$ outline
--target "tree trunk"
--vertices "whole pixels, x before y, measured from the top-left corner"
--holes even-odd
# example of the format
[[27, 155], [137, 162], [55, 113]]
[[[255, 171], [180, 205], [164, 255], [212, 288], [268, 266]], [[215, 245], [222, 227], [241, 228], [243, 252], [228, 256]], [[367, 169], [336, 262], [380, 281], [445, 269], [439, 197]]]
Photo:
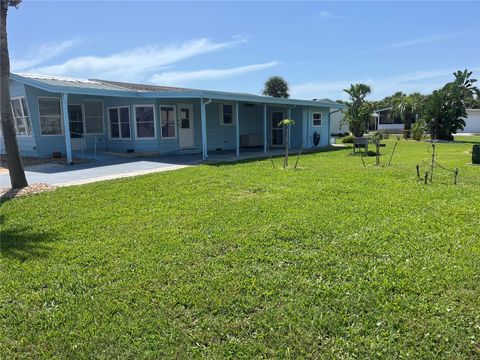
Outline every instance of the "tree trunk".
[[8, 7], [8, 1], [1, 0], [0, 18], [0, 96], [1, 118], [1, 125], [4, 139], [6, 155], [11, 183], [12, 188], [22, 188], [28, 185], [22, 164], [17, 141], [11, 105], [10, 90], [10, 66], [6, 26], [6, 22]]
[[284, 164], [284, 168], [288, 168], [288, 164], [289, 148], [289, 126], [286, 126], [286, 144], [285, 155]]

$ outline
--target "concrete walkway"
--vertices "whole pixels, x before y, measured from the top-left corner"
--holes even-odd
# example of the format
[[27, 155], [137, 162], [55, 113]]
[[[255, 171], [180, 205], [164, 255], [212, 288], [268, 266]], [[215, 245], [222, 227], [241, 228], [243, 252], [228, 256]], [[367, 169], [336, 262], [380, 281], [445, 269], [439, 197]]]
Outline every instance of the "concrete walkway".
[[[94, 182], [119, 178], [173, 170], [195, 165], [201, 163], [198, 156], [186, 155], [180, 155], [182, 156], [150, 158], [118, 158], [99, 160], [93, 162], [69, 166], [58, 164], [43, 164], [26, 167], [25, 170], [27, 179], [30, 184], [37, 183], [44, 183], [59, 186], [64, 186], [77, 185]], [[8, 172], [0, 173], [0, 188], [5, 188], [10, 187], [10, 181]]]
[[[142, 158], [136, 157], [126, 158], [110, 156], [99, 156], [97, 161], [69, 166], [50, 163], [25, 167], [25, 171], [29, 184], [42, 183], [58, 186], [70, 186], [120, 178], [173, 170], [205, 163], [209, 164], [222, 163], [250, 160], [257, 160], [271, 156], [283, 156], [283, 149], [271, 149], [270, 155], [264, 154], [262, 149], [242, 149], [238, 158], [233, 151], [209, 151], [209, 160], [203, 163], [201, 154], [176, 154]], [[0, 176], [0, 188], [10, 188], [10, 180], [8, 172], [2, 172]], [[308, 153], [318, 151], [309, 149], [302, 153]], [[292, 156], [297, 153], [298, 149], [292, 149]]]

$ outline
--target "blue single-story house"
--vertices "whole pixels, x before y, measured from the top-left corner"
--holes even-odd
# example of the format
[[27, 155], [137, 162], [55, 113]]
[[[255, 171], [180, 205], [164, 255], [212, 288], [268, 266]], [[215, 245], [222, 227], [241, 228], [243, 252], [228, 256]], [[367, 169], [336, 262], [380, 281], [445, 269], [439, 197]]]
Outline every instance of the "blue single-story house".
[[[108, 152], [154, 152], [160, 154], [194, 152], [201, 153], [204, 160], [208, 159], [209, 152], [220, 150], [232, 150], [238, 157], [243, 148], [257, 147], [265, 153], [270, 148], [285, 146], [286, 136], [284, 129], [277, 124], [286, 117], [296, 120], [290, 131], [290, 143], [292, 148], [303, 148], [324, 147], [330, 145], [330, 113], [343, 105], [329, 100], [316, 101], [278, 98], [248, 94], [138, 84], [101, 80], [91, 80], [31, 74], [11, 74], [11, 90], [12, 106], [21, 154], [25, 156], [50, 157], [54, 153], [62, 153], [70, 164], [74, 151], [93, 149]], [[1, 139], [0, 152], [4, 152], [3, 138]]]

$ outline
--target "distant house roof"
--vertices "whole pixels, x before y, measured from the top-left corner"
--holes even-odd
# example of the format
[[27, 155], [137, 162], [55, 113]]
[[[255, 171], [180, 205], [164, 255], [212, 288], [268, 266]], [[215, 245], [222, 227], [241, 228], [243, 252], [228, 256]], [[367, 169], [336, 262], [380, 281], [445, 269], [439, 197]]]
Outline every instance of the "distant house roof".
[[122, 82], [106, 80], [92, 79], [83, 79], [45, 75], [18, 73], [11, 73], [11, 79], [43, 90], [48, 92], [105, 96], [139, 97], [146, 98], [200, 98], [224, 100], [284, 105], [293, 105], [317, 106], [342, 109], [343, 105], [328, 99], [317, 100], [317, 101], [286, 98], [277, 98], [252, 94], [205, 90], [163, 86]]
[[392, 107], [388, 107], [386, 108], [375, 110], [374, 109], [374, 113], [382, 112], [392, 110]]

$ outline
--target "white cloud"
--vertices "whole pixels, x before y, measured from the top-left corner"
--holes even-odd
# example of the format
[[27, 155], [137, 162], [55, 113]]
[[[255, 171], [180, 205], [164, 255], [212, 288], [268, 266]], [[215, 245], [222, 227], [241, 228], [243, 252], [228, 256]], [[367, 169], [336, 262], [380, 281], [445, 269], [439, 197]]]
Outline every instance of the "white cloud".
[[29, 72], [50, 74], [52, 75], [94, 78], [112, 78], [126, 81], [133, 80], [137, 81], [145, 77], [146, 73], [156, 71], [167, 66], [188, 58], [236, 46], [247, 41], [244, 37], [235, 37], [233, 41], [216, 43], [204, 38], [191, 41], [180, 44], [172, 44], [165, 46], [160, 46], [156, 45], [139, 47], [105, 56], [84, 56], [72, 58], [62, 63], [33, 69], [28, 69]]
[[[442, 86], [447, 82], [453, 80], [453, 74], [457, 69], [438, 69], [432, 70], [412, 72], [379, 79], [368, 79], [370, 78], [333, 81], [329, 82], [315, 81], [295, 85], [291, 86], [291, 96], [295, 98], [302, 98], [306, 99], [321, 98], [342, 99], [346, 100], [349, 96], [342, 90], [347, 88], [353, 83], [364, 83], [370, 85], [372, 89], [372, 93], [367, 97], [370, 99], [380, 99], [393, 94], [397, 91], [402, 91], [406, 93], [418, 92], [423, 93], [429, 93]], [[472, 68], [475, 72], [480, 70], [480, 68]]]
[[335, 14], [325, 10], [321, 10], [317, 15], [319, 18], [328, 19], [348, 19], [352, 20], [354, 18], [347, 16]]
[[225, 69], [208, 69], [193, 71], [172, 71], [153, 75], [150, 80], [153, 83], [165, 85], [177, 85], [185, 82], [210, 79], [217, 79], [235, 76], [266, 69], [276, 66], [279, 62], [275, 61], [270, 61], [272, 62], [255, 64]]
[[363, 55], [381, 52], [420, 45], [438, 42], [458, 37], [466, 33], [467, 32], [451, 32], [453, 33], [440, 34], [429, 36], [415, 38], [385, 45], [377, 48], [369, 49], [362, 51], [356, 53], [355, 55]]
[[42, 44], [30, 50], [28, 55], [24, 58], [17, 58], [14, 56], [12, 56], [12, 62], [11, 66], [13, 71], [20, 71], [28, 69], [40, 65], [45, 62], [65, 52], [75, 46], [81, 40], [77, 39], [72, 39], [59, 42]]

